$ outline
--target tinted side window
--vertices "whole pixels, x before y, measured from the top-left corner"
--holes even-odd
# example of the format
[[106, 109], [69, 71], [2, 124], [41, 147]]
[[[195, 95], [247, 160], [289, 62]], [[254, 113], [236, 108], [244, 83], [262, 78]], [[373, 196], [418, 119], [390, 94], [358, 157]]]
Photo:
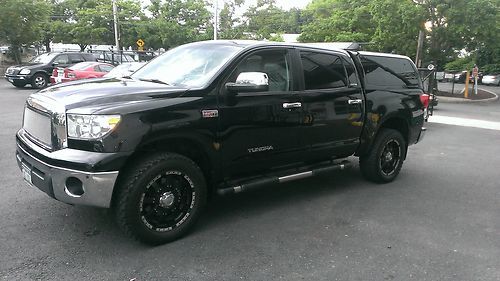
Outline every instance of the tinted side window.
[[57, 56], [53, 62], [53, 63], [57, 63], [63, 65], [69, 64], [69, 62], [68, 55], [64, 54], [62, 55]]
[[82, 54], [83, 58], [84, 56], [85, 61], [96, 61], [96, 59], [94, 55], [92, 54]]
[[365, 78], [367, 87], [401, 88], [416, 88], [421, 86], [420, 78], [418, 73], [414, 68], [412, 64], [408, 59], [365, 55], [360, 58], [365, 72]]
[[292, 76], [289, 62], [285, 51], [259, 51], [244, 59], [238, 66], [236, 70], [232, 75], [229, 82], [235, 82], [238, 75], [243, 72], [262, 72], [268, 74], [269, 84], [269, 91], [290, 91], [292, 83]]
[[71, 62], [71, 63], [75, 64], [80, 62], [84, 62], [85, 61], [81, 55], [79, 54], [69, 54], [69, 58]]
[[347, 85], [346, 82], [347, 81], [345, 69], [340, 57], [336, 55], [304, 51], [301, 51], [301, 58], [304, 74], [305, 90], [324, 89], [343, 87]]

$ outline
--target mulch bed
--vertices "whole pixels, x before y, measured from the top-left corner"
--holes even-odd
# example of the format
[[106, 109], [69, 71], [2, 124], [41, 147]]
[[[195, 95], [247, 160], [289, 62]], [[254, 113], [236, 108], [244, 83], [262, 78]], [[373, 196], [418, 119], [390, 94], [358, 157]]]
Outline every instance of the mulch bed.
[[[480, 89], [478, 89], [478, 94], [476, 95], [475, 96], [472, 86], [469, 90], [468, 99], [473, 100], [481, 100], [495, 97], [494, 95], [490, 93]], [[438, 91], [436, 94], [438, 96], [448, 97], [459, 98], [464, 98], [464, 94], [463, 93], [459, 94], [457, 93], [453, 94], [449, 92]]]

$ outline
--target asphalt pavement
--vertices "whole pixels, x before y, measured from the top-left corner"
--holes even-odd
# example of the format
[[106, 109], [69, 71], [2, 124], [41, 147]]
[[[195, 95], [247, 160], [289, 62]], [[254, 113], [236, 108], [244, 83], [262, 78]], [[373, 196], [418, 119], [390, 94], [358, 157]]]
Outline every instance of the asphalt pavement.
[[[411, 147], [400, 175], [394, 183], [379, 185], [363, 180], [356, 165], [353, 169], [251, 192], [214, 199], [192, 233], [183, 239], [159, 247], [149, 247], [134, 241], [120, 232], [107, 210], [67, 205], [56, 201], [25, 184], [15, 161], [15, 133], [21, 125], [24, 100], [33, 90], [16, 88], [0, 80], [0, 105], [1, 109], [0, 154], [0, 280], [297, 280], [500, 280], [500, 131], [437, 123], [429, 122], [427, 135], [423, 142]], [[500, 122], [500, 101], [488, 104], [439, 104], [435, 112], [436, 116], [451, 116]]]

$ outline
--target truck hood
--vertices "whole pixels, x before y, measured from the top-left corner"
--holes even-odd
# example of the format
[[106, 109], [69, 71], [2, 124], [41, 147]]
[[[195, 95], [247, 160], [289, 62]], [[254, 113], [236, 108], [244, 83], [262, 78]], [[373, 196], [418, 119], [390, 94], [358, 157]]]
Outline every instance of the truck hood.
[[114, 104], [118, 104], [123, 105], [129, 103], [136, 103], [144, 101], [149, 101], [153, 99], [168, 99], [179, 96], [187, 91], [187, 89], [175, 87], [163, 84], [122, 78], [99, 78], [82, 81], [69, 82], [47, 88], [31, 95], [31, 99], [50, 100], [62, 106], [67, 110], [78, 108], [86, 108], [86, 112], [90, 113], [110, 107]]

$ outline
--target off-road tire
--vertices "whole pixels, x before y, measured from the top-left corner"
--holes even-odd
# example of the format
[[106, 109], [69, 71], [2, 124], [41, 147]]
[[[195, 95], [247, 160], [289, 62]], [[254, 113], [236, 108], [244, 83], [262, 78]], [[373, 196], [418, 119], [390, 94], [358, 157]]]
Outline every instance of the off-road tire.
[[[159, 153], [146, 158], [131, 168], [124, 170], [125, 176], [120, 179], [113, 202], [113, 207], [118, 225], [129, 235], [144, 243], [156, 245], [173, 241], [185, 235], [194, 225], [206, 203], [207, 193], [206, 183], [202, 172], [195, 162], [181, 155], [173, 153]], [[162, 225], [157, 221], [177, 216], [183, 218], [175, 223]], [[177, 215], [175, 211], [182, 208], [188, 209], [183, 213]], [[165, 206], [165, 199], [169, 199], [170, 206]], [[185, 199], [191, 197], [191, 201]], [[183, 190], [183, 193], [178, 190]]]
[[[378, 183], [387, 183], [393, 181], [399, 173], [406, 155], [407, 144], [404, 138], [398, 130], [384, 128], [380, 130], [370, 150], [367, 154], [360, 157], [359, 162], [362, 175], [369, 180]], [[390, 163], [387, 159], [392, 158], [397, 159], [397, 163], [395, 162], [391, 165], [386, 165]]]

